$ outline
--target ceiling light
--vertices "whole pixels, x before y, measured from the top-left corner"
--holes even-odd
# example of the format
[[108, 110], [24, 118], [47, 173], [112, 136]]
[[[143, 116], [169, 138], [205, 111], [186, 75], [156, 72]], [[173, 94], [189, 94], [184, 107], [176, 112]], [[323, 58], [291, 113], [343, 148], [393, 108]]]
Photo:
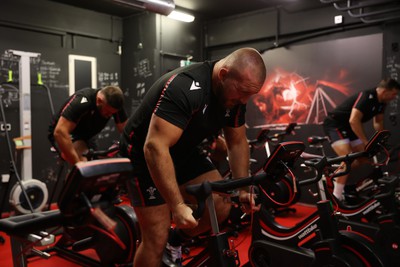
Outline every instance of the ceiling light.
[[110, 1], [116, 2], [121, 5], [130, 7], [143, 9], [146, 10], [164, 15], [168, 15], [171, 11], [175, 9], [175, 5], [174, 0], [112, 0]]
[[189, 14], [174, 10], [166, 17], [173, 19], [185, 22], [193, 22], [195, 18], [194, 16]]

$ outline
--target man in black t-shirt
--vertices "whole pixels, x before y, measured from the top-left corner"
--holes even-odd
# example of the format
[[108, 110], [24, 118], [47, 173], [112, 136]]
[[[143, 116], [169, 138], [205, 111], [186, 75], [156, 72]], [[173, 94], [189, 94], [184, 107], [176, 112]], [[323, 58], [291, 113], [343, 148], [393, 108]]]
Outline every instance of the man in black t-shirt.
[[113, 117], [119, 132], [122, 132], [127, 120], [127, 116], [123, 106], [124, 98], [122, 90], [118, 87], [112, 86], [108, 86], [101, 89], [96, 89], [88, 88], [80, 90], [68, 98], [51, 122], [49, 129], [49, 139], [52, 144], [58, 151], [61, 155], [63, 159], [73, 165], [80, 161], [86, 161], [86, 158], [82, 156], [94, 143], [93, 138], [104, 128], [111, 117]]
[[[266, 76], [266, 69], [261, 55], [255, 49], [243, 48], [216, 62], [197, 63], [175, 70], [164, 75], [152, 86], [141, 104], [128, 121], [120, 141], [121, 155], [131, 157], [134, 168], [134, 176], [130, 181], [129, 189], [133, 198], [132, 203], [138, 216], [141, 233], [141, 242], [135, 255], [134, 266], [160, 266], [162, 253], [167, 243], [168, 232], [171, 222], [171, 215], [176, 226], [184, 231], [185, 236], [194, 236], [209, 229], [209, 220], [204, 218], [196, 222], [192, 214], [192, 210], [186, 203], [195, 201], [184, 191], [185, 185], [201, 183], [206, 180], [215, 181], [223, 179], [218, 171], [198, 148], [199, 144], [207, 137], [218, 134], [222, 128], [227, 145], [230, 165], [233, 178], [247, 177], [249, 173], [249, 148], [246, 136], [245, 117], [246, 104], [249, 98], [260, 91]], [[226, 219], [230, 210], [230, 205], [219, 196], [214, 198], [219, 221]], [[248, 211], [255, 206], [247, 190], [241, 190], [239, 198], [244, 210]], [[175, 256], [170, 260], [175, 261], [179, 256]]]
[[[341, 104], [328, 114], [323, 123], [324, 131], [330, 138], [331, 146], [338, 156], [342, 156], [354, 152], [363, 151], [368, 141], [363, 125], [366, 122], [372, 119], [375, 131], [384, 130], [384, 112], [386, 104], [397, 97], [400, 89], [399, 83], [393, 79], [387, 79], [381, 81], [375, 89], [367, 90], [358, 93], [348, 98]], [[348, 175], [338, 177], [334, 183], [334, 195], [338, 200], [343, 200], [343, 192], [348, 176]]]

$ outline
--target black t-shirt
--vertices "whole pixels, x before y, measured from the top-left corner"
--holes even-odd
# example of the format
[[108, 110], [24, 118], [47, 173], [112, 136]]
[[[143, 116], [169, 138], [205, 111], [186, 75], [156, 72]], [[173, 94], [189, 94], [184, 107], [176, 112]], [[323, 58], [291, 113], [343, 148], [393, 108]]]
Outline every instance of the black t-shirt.
[[179, 140], [170, 150], [171, 154], [174, 159], [180, 159], [192, 151], [206, 138], [212, 135], [216, 135], [224, 126], [234, 127], [238, 127], [244, 124], [246, 107], [245, 105], [240, 105], [236, 106], [230, 110], [225, 109], [217, 102], [217, 98], [211, 88], [211, 76], [214, 63], [208, 62], [198, 63], [183, 67], [166, 74], [156, 81], [146, 95], [141, 104], [128, 121], [124, 131], [121, 143], [130, 144], [130, 156], [137, 160], [137, 156], [143, 159], [143, 147], [147, 134], [150, 120], [153, 113], [182, 129], [183, 133]]
[[[100, 89], [85, 88], [78, 91], [68, 98], [68, 99], [62, 106], [60, 110], [53, 119], [49, 128], [49, 136], [50, 140], [53, 140], [53, 133], [58, 121], [61, 116], [72, 122], [76, 123], [76, 127], [71, 134], [74, 139], [79, 139], [88, 140], [100, 132], [106, 125], [110, 118], [106, 118], [102, 117], [97, 108], [96, 103], [96, 96]], [[113, 116], [115, 123], [120, 123], [127, 120], [127, 116], [125, 111], [122, 107], [117, 113], [113, 114]]]
[[328, 116], [324, 123], [324, 124], [328, 124], [336, 127], [349, 125], [349, 121], [352, 109], [355, 108], [363, 113], [362, 122], [366, 122], [370, 120], [378, 114], [383, 113], [385, 108], [385, 104], [378, 101], [377, 93], [375, 89], [369, 89], [371, 90], [366, 90], [353, 95], [348, 98], [342, 103], [336, 107], [333, 111], [329, 112]]

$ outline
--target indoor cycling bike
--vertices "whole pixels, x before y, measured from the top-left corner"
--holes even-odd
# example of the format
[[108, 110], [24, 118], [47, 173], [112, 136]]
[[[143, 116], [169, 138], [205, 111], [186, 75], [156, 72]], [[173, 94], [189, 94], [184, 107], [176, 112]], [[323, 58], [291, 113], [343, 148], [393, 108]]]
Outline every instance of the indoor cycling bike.
[[[376, 133], [371, 139], [363, 152], [352, 153], [342, 157], [316, 158], [305, 161], [305, 165], [313, 167], [317, 172], [317, 179], [324, 181], [318, 184], [320, 198], [332, 200], [335, 211], [341, 214], [339, 221], [339, 229], [348, 229], [374, 239], [378, 245], [382, 248], [385, 256], [388, 260], [391, 266], [400, 266], [400, 216], [396, 199], [395, 191], [399, 183], [397, 176], [385, 176], [375, 181], [376, 187], [374, 190], [375, 194], [365, 197], [356, 204], [350, 205], [337, 200], [334, 196], [331, 188], [327, 184], [332, 184], [335, 177], [349, 173], [351, 169], [351, 163], [356, 159], [362, 157], [372, 157], [381, 150], [386, 151], [385, 144], [389, 136], [389, 131], [382, 131]], [[346, 166], [345, 170], [337, 172], [331, 168], [333, 165], [342, 163], [343, 161]], [[387, 163], [388, 157], [383, 161]]]
[[[374, 165], [361, 179], [357, 179], [357, 181], [353, 184], [346, 185], [344, 189], [344, 196], [347, 203], [352, 204], [357, 204], [372, 196], [380, 191], [380, 184], [379, 180], [384, 177], [388, 176], [388, 172], [383, 169], [383, 164], [372, 164]], [[309, 136], [307, 139], [309, 146], [316, 149], [320, 154], [313, 154], [305, 153], [305, 158], [307, 159], [318, 158], [322, 156], [329, 156], [325, 153], [324, 144], [329, 140], [327, 136]], [[386, 147], [387, 147], [387, 139], [384, 144], [385, 150], [382, 149], [384, 156], [389, 162], [392, 160], [393, 152], [396, 147], [393, 148], [388, 151]], [[400, 200], [400, 191], [397, 187], [396, 192], [397, 199]], [[400, 180], [399, 174], [393, 173], [389, 176], [396, 177]], [[374, 156], [374, 161], [377, 162], [378, 158]], [[328, 183], [328, 187], [331, 189], [332, 185]], [[384, 165], [386, 166], [388, 163], [387, 161]], [[382, 162], [384, 160], [378, 160]]]
[[[267, 206], [270, 201], [262, 191], [267, 186], [280, 180], [284, 176], [293, 175], [290, 168], [304, 150], [305, 146], [302, 142], [285, 142], [278, 145], [265, 164], [264, 171], [250, 177], [239, 179], [214, 182], [205, 182], [199, 185], [192, 185], [187, 188], [188, 193], [194, 195], [198, 201], [198, 208], [194, 214], [199, 217], [207, 204], [211, 219], [216, 216], [212, 199], [212, 192], [223, 194], [231, 194], [241, 187], [253, 185], [260, 189], [258, 197], [261, 203], [260, 211], [254, 213], [254, 217], [252, 221], [252, 242], [249, 251], [249, 258], [251, 266], [308, 266], [388, 266], [380, 251], [371, 240], [350, 231], [339, 231], [335, 214], [330, 201], [326, 200], [317, 202], [318, 210], [294, 226], [286, 227], [278, 224], [274, 219]], [[201, 266], [237, 266], [235, 260], [235, 251], [232, 252], [224, 234], [219, 232], [218, 228], [214, 225], [216, 221], [212, 219], [213, 235], [207, 260], [208, 265], [197, 265]], [[294, 183], [293, 192], [297, 192], [296, 183]]]
[[[264, 129], [260, 130], [255, 138], [248, 140], [250, 152], [251, 156], [257, 149], [261, 149], [265, 151], [264, 155], [267, 156], [273, 144], [274, 146], [288, 135], [292, 133], [297, 124], [295, 123], [291, 123], [286, 126], [284, 130], [271, 134], [269, 129]], [[230, 215], [225, 223], [221, 226], [224, 230], [224, 234], [228, 237], [236, 237], [250, 226], [250, 217], [241, 210], [238, 203], [238, 199], [235, 195], [231, 200], [232, 208]], [[209, 234], [206, 235], [199, 235], [185, 242], [182, 246], [183, 253], [187, 255], [185, 262], [191, 261], [192, 262], [190, 266], [198, 266], [192, 263], [194, 262], [201, 261], [203, 255], [207, 255], [207, 253], [204, 249], [201, 254], [194, 257], [195, 261], [189, 255], [192, 248], [205, 245], [209, 240]], [[289, 183], [292, 181], [283, 181], [270, 186], [268, 190], [272, 194], [279, 196], [283, 196], [292, 193], [287, 191], [292, 187], [281, 183]], [[295, 212], [295, 208], [289, 207], [290, 203], [287, 205], [283, 204], [277, 205], [271, 205], [271, 210], [275, 215], [279, 212]], [[262, 169], [262, 165], [256, 166], [259, 160], [250, 157], [251, 175], [254, 175]], [[202, 148], [205, 154], [212, 154], [210, 138], [208, 139], [202, 144]], [[231, 179], [230, 170], [228, 170], [220, 173], [226, 179]], [[280, 201], [280, 197], [277, 197], [276, 201]], [[297, 200], [299, 195], [295, 195]]]
[[[77, 163], [68, 175], [67, 182], [61, 193], [58, 203], [59, 209], [23, 215], [0, 220], [0, 230], [9, 235], [11, 240], [13, 261], [15, 267], [27, 266], [31, 258], [37, 256], [48, 258], [56, 255], [81, 266], [122, 266], [132, 264], [136, 248], [136, 243], [140, 238], [136, 215], [131, 207], [126, 205], [114, 206], [113, 201], [118, 192], [119, 186], [123, 185], [126, 179], [133, 169], [130, 160], [126, 158], [113, 158]], [[90, 248], [96, 252], [97, 257], [91, 257], [82, 252]]]

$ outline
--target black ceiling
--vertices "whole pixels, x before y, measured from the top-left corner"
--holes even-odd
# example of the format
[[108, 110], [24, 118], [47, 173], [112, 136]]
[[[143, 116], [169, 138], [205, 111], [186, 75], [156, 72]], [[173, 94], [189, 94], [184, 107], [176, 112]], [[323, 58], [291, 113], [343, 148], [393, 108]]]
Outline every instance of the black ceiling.
[[[192, 13], [205, 19], [215, 19], [223, 17], [235, 15], [267, 8], [273, 8], [279, 6], [289, 12], [301, 11], [322, 6], [325, 5], [319, 0], [175, 0], [176, 9], [181, 9], [192, 12]], [[130, 7], [128, 7], [118, 4], [112, 0], [52, 0], [50, 1], [58, 2], [112, 15], [123, 17], [129, 16], [141, 12], [141, 10]]]
[[289, 12], [294, 12], [322, 6], [324, 5], [318, 0], [175, 0], [176, 8], [182, 7], [193, 11], [197, 14], [201, 15], [209, 19], [215, 19], [227, 16], [235, 15], [267, 8], [274, 8], [279, 6]]

